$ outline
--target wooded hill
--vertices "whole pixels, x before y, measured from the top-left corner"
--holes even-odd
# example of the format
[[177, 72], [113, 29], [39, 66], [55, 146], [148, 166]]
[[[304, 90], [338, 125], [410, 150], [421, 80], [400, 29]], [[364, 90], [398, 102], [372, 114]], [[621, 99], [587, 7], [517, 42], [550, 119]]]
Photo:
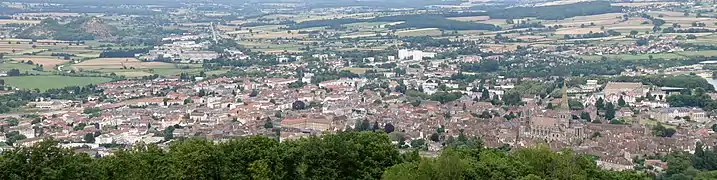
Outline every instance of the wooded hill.
[[54, 140], [47, 140], [30, 147], [23, 147], [4, 152], [0, 158], [0, 179], [289, 179], [293, 180], [302, 179], [442, 179], [450, 180], [473, 179], [645, 179], [646, 175], [628, 171], [621, 172], [601, 170], [591, 158], [566, 151], [555, 153], [545, 147], [523, 149], [512, 151], [508, 148], [494, 149], [483, 149], [480, 139], [469, 139], [461, 135], [437, 158], [421, 158], [417, 151], [400, 154], [386, 133], [362, 132], [347, 132], [325, 135], [318, 137], [314, 136], [281, 142], [262, 136], [243, 137], [219, 143], [198, 139], [179, 140], [170, 144], [167, 150], [161, 149], [153, 145], [136, 145], [133, 149], [116, 152], [112, 155], [96, 158], [84, 153], [77, 153], [73, 150], [56, 147]]
[[105, 40], [113, 39], [113, 34], [117, 32], [117, 28], [106, 24], [99, 18], [96, 18], [82, 18], [68, 23], [62, 24], [53, 19], [43, 19], [40, 24], [36, 25], [25, 30], [18, 34], [18, 38], [31, 39], [53, 39], [67, 41], [79, 41], [100, 39]]

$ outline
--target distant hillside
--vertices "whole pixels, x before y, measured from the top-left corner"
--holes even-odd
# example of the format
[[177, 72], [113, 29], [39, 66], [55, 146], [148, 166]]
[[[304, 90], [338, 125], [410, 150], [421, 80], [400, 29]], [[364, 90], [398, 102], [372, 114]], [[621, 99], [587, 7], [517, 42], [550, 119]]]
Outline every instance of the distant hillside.
[[611, 6], [610, 2], [602, 1], [593, 1], [591, 2], [582, 2], [570, 4], [549, 6], [527, 7], [518, 7], [503, 9], [490, 10], [485, 14], [494, 19], [513, 19], [531, 17], [547, 20], [556, 20], [579, 16], [583, 16], [600, 14], [622, 12], [622, 7], [615, 6]]
[[117, 32], [117, 28], [106, 24], [99, 18], [94, 17], [90, 18], [85, 18], [77, 20], [64, 24], [58, 23], [56, 20], [50, 19], [43, 20], [40, 24], [26, 29], [19, 34], [18, 33], [18, 38], [34, 39], [50, 39], [70, 41], [93, 40], [113, 40], [117, 38], [113, 35]]
[[305, 21], [291, 25], [286, 29], [300, 29], [314, 27], [328, 26], [332, 28], [336, 28], [342, 25], [361, 22], [394, 22], [403, 21], [404, 23], [388, 26], [387, 28], [392, 29], [415, 28], [437, 28], [445, 30], [498, 30], [501, 28], [490, 24], [457, 21], [446, 19], [444, 15], [434, 14], [420, 14], [416, 15], [405, 15], [389, 16], [366, 19], [356, 19], [350, 18], [321, 20]]

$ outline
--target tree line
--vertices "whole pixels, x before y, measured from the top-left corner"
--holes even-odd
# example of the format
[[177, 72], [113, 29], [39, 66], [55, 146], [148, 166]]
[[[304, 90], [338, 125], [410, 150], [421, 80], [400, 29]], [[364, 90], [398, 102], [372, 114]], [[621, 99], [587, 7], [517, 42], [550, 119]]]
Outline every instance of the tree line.
[[417, 28], [438, 28], [444, 30], [500, 30], [500, 27], [490, 24], [467, 22], [446, 19], [446, 16], [439, 14], [417, 14], [415, 15], [407, 15], [387, 16], [368, 19], [357, 19], [349, 18], [337, 19], [321, 20], [305, 21], [291, 25], [285, 29], [293, 30], [306, 28], [327, 26], [331, 27], [335, 27], [347, 24], [365, 22], [397, 22], [402, 21], [405, 23], [394, 25], [386, 26], [387, 28], [392, 29]]
[[43, 92], [38, 89], [32, 90], [26, 90], [16, 91], [12, 94], [0, 95], [0, 113], [8, 113], [13, 109], [18, 108], [26, 105], [30, 101], [32, 101], [42, 97], [45, 98], [58, 99], [75, 100], [79, 100], [86, 101], [88, 96], [93, 95], [99, 94], [103, 91], [94, 85], [87, 85], [85, 86], [72, 86], [63, 88], [55, 89], [49, 89]]
[[[589, 2], [582, 2], [562, 5], [527, 7], [518, 7], [503, 9], [497, 9], [489, 10], [483, 14], [498, 19], [517, 19], [530, 17], [534, 17], [538, 19], [551, 20], [558, 20], [578, 16], [586, 16], [600, 14], [622, 12], [622, 7], [615, 6], [611, 6], [609, 1], [591, 1]], [[482, 13], [471, 13], [474, 14], [480, 14]]]
[[56, 142], [49, 139], [29, 147], [20, 147], [3, 153], [0, 159], [0, 179], [258, 179], [452, 179], [645, 179], [646, 175], [628, 171], [619, 172], [603, 170], [597, 167], [594, 161], [586, 156], [577, 154], [567, 150], [556, 154], [546, 147], [529, 148], [510, 151], [509, 147], [494, 149], [484, 149], [481, 144], [452, 143], [438, 158], [423, 158], [415, 151], [401, 154], [385, 133], [363, 132], [343, 132], [343, 133], [315, 136], [279, 142], [274, 139], [262, 136], [243, 137], [223, 142], [217, 143], [201, 139], [186, 139], [173, 142], [165, 149], [152, 145], [138, 145], [131, 149], [118, 151], [111, 155], [100, 157], [56, 146]]

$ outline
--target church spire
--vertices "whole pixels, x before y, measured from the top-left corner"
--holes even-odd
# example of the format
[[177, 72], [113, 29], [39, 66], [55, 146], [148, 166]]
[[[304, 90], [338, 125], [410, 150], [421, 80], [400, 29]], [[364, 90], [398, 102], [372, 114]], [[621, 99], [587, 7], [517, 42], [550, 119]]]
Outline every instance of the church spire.
[[568, 98], [567, 93], [567, 87], [566, 83], [567, 79], [564, 79], [563, 81], [562, 94], [562, 98], [560, 106], [561, 111], [562, 110], [569, 110]]

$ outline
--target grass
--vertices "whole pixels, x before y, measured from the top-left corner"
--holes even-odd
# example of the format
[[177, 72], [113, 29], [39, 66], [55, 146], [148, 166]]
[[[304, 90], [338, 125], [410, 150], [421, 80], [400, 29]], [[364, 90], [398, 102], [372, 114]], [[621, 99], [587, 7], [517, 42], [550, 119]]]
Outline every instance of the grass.
[[48, 90], [46, 89], [61, 88], [71, 86], [82, 86], [90, 84], [96, 84], [103, 83], [111, 81], [111, 78], [99, 77], [82, 77], [60, 76], [20, 76], [16, 77], [4, 77], [5, 83], [11, 86], [23, 89], [39, 89], [43, 91]]
[[[685, 59], [685, 57], [679, 54], [671, 53], [658, 53], [654, 54], [640, 54], [634, 55], [630, 54], [610, 55], [602, 55], [610, 59], [632, 60], [644, 60], [651, 59], [648, 57], [652, 56], [654, 60], [655, 59]], [[601, 60], [602, 56], [596, 55], [585, 55], [581, 57], [586, 60]]]
[[441, 35], [441, 31], [439, 29], [435, 28], [424, 28], [422, 29], [418, 29], [406, 30], [398, 31], [395, 33], [399, 36], [437, 36]]
[[[642, 119], [641, 122], [641, 124], [650, 125], [655, 125], [659, 123], [658, 121], [649, 119]], [[674, 125], [666, 124], [667, 123], [662, 123], [662, 125], [668, 128], [677, 128]]]
[[679, 52], [678, 54], [685, 56], [717, 56], [717, 50], [706, 50], [704, 51], [689, 51]]
[[4, 63], [0, 63], [0, 71], [7, 71], [13, 69], [17, 69], [22, 73], [29, 72], [27, 73], [36, 74], [50, 74], [50, 72], [40, 71], [32, 70], [37, 66], [22, 63], [9, 61], [6, 60]]
[[344, 68], [341, 70], [347, 70], [355, 74], [363, 74], [367, 71], [373, 69], [371, 68]]

